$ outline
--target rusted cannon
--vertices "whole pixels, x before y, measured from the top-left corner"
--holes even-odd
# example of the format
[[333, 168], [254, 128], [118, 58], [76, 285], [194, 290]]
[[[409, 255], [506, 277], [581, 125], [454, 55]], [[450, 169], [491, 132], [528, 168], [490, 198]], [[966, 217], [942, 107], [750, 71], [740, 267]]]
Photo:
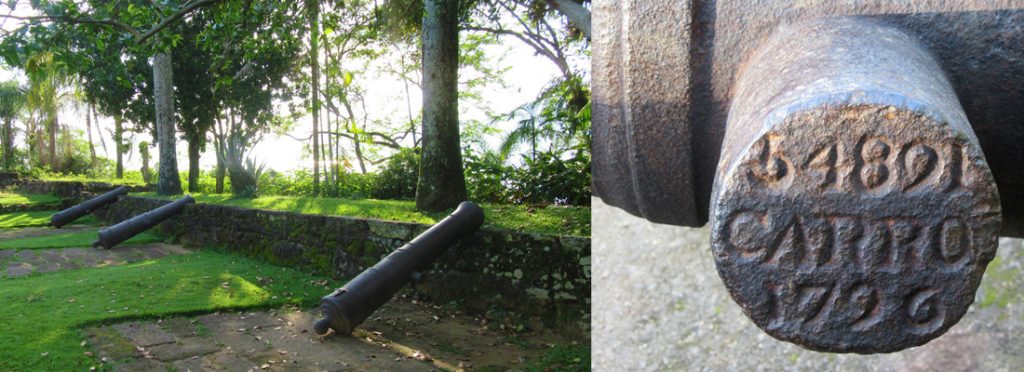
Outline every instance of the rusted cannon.
[[718, 271], [735, 301], [760, 328], [777, 338], [822, 351], [868, 353], [896, 351], [928, 342], [954, 325], [969, 308], [988, 262], [995, 256], [998, 235], [1024, 235], [1024, 167], [1023, 131], [1016, 124], [1024, 120], [1024, 29], [1023, 2], [787, 2], [625, 0], [594, 3], [594, 190], [605, 202], [655, 222], [689, 226], [711, 225], [711, 245]]
[[124, 186], [120, 186], [113, 190], [57, 213], [51, 216], [50, 227], [59, 228], [72, 222], [105, 206], [115, 203], [119, 200], [119, 196], [128, 194], [128, 189]]
[[451, 246], [463, 237], [477, 230], [484, 222], [484, 214], [481, 208], [472, 202], [462, 202], [453, 213], [383, 259], [375, 265], [361, 273], [342, 287], [321, 299], [321, 310], [323, 317], [314, 324], [314, 330], [317, 334], [324, 335], [331, 329], [340, 334], [348, 335], [371, 314], [390, 299], [406, 284], [415, 280], [415, 276], [430, 265]]
[[196, 201], [190, 196], [186, 195], [185, 197], [119, 223], [113, 226], [99, 231], [98, 238], [92, 245], [94, 248], [100, 246], [109, 249], [137, 235], [182, 212], [187, 204], [191, 204]]

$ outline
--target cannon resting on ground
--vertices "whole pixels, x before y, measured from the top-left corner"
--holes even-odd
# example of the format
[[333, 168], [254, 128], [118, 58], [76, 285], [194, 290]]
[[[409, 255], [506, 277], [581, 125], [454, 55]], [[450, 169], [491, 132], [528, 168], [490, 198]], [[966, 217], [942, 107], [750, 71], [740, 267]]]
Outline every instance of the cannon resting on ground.
[[98, 239], [93, 243], [93, 247], [101, 246], [107, 249], [109, 249], [134, 236], [153, 227], [166, 220], [182, 212], [187, 204], [196, 202], [190, 195], [183, 198], [140, 215], [131, 218], [106, 229], [101, 229], [98, 235]]
[[484, 213], [480, 207], [470, 202], [463, 202], [453, 213], [386, 257], [375, 265], [361, 273], [342, 287], [321, 299], [321, 310], [324, 318], [315, 323], [314, 328], [317, 334], [324, 335], [331, 329], [340, 334], [349, 334], [372, 313], [390, 299], [406, 284], [415, 280], [415, 276], [427, 267], [459, 239], [477, 230], [484, 222]]
[[116, 189], [64, 210], [55, 214], [51, 217], [50, 226], [55, 228], [59, 228], [76, 220], [103, 207], [117, 202], [119, 196], [128, 194], [128, 190], [125, 186], [121, 186]]

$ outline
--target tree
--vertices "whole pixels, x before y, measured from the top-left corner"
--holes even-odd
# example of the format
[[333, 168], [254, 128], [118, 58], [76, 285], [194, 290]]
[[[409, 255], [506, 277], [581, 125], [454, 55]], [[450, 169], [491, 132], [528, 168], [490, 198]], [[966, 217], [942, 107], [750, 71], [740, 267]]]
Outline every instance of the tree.
[[[183, 3], [168, 1], [159, 3], [150, 1], [151, 6], [140, 6], [134, 2], [111, 2], [94, 0], [88, 3], [84, 10], [77, 1], [33, 1], [33, 6], [44, 14], [37, 16], [16, 16], [9, 12], [1, 17], [27, 22], [8, 34], [24, 35], [26, 27], [49, 23], [58, 23], [68, 25], [100, 25], [128, 34], [139, 45], [156, 36], [163, 30], [197, 9], [224, 0], [189, 0]], [[179, 35], [162, 35], [156, 44], [149, 46], [153, 67], [156, 122], [160, 155], [160, 172], [158, 192], [165, 195], [182, 193], [178, 177], [175, 147], [174, 103], [172, 62], [169, 47], [177, 42]], [[101, 44], [106, 35], [100, 32], [97, 39]], [[147, 29], [141, 29], [136, 25], [153, 25]], [[86, 31], [96, 32], [91, 28]], [[11, 9], [16, 5], [8, 5]]]
[[416, 197], [417, 209], [428, 211], [439, 211], [455, 207], [466, 198], [466, 188], [460, 148], [458, 110], [459, 24], [460, 2], [456, 0], [425, 0], [421, 34], [423, 49], [422, 65], [423, 93], [423, 148]]
[[13, 81], [8, 81], [0, 82], [0, 121], [2, 121], [2, 127], [0, 127], [0, 151], [2, 151], [2, 157], [0, 157], [0, 169], [7, 171], [14, 169], [14, 131], [13, 122], [20, 111], [24, 108], [26, 97], [24, 91], [17, 82]]
[[60, 109], [74, 100], [74, 96], [65, 90], [70, 81], [69, 75], [59, 60], [54, 58], [54, 53], [46, 51], [33, 54], [26, 59], [25, 70], [29, 79], [29, 86], [26, 102], [29, 109], [35, 112], [38, 119], [42, 121], [46, 135], [47, 140], [45, 144], [45, 156], [39, 156], [40, 164], [51, 168], [51, 170], [59, 172], [61, 168], [61, 160], [57, 155], [58, 144], [57, 140], [60, 127], [58, 116]]
[[211, 62], [215, 57], [215, 51], [205, 47], [200, 36], [205, 29], [212, 26], [211, 16], [205, 11], [196, 13], [188, 21], [181, 24], [182, 39], [172, 51], [175, 56], [173, 69], [176, 102], [178, 127], [188, 145], [188, 165], [187, 190], [192, 193], [199, 192], [198, 181], [200, 170], [199, 164], [201, 154], [207, 147], [207, 136], [212, 127], [221, 107], [222, 100], [217, 98], [217, 80], [211, 68]]
[[319, 83], [320, 79], [319, 62], [319, 42], [320, 29], [319, 31], [320, 4], [320, 0], [306, 0], [305, 4], [307, 9], [310, 32], [310, 49], [309, 56], [311, 71], [311, 91], [310, 95], [311, 105], [313, 133], [312, 132], [314, 166], [313, 173], [313, 191], [314, 195], [320, 195], [320, 166], [319, 162], [320, 142], [319, 126], [320, 100]]

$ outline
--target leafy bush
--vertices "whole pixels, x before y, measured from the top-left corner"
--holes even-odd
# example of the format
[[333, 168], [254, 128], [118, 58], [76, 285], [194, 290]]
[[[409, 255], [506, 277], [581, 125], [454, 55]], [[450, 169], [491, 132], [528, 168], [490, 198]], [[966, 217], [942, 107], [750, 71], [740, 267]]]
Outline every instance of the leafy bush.
[[497, 203], [507, 203], [510, 197], [510, 189], [505, 185], [506, 177], [515, 170], [504, 164], [498, 153], [488, 152], [478, 155], [467, 149], [463, 154], [467, 192], [470, 199], [478, 202]]
[[577, 151], [569, 159], [562, 159], [549, 152], [538, 153], [536, 159], [525, 158], [525, 165], [514, 170], [513, 175], [507, 178], [510, 182], [511, 196], [509, 203], [518, 204], [589, 205], [591, 193], [590, 187], [591, 179], [589, 154], [584, 151]]
[[419, 153], [418, 149], [408, 149], [404, 148], [392, 156], [377, 176], [373, 186], [372, 197], [380, 199], [388, 199], [411, 200], [415, 199], [417, 181], [419, 169]]

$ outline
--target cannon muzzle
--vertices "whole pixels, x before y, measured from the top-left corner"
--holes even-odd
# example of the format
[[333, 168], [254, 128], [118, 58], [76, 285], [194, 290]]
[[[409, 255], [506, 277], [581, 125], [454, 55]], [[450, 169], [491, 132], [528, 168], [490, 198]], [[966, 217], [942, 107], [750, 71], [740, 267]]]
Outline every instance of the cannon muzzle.
[[55, 214], [51, 216], [50, 227], [59, 228], [72, 222], [107, 205], [112, 204], [117, 202], [119, 196], [128, 194], [128, 189], [124, 185], [120, 187]]
[[102, 246], [107, 249], [109, 249], [134, 236], [153, 227], [166, 220], [180, 213], [188, 203], [189, 204], [196, 202], [192, 197], [187, 195], [183, 198], [140, 215], [131, 218], [106, 229], [100, 229], [97, 241], [93, 242], [93, 247]]
[[463, 202], [453, 213], [383, 259], [375, 265], [361, 273], [342, 287], [321, 299], [321, 311], [324, 318], [314, 323], [314, 331], [323, 336], [331, 329], [340, 334], [349, 334], [372, 313], [390, 299], [404, 286], [411, 281], [416, 273], [424, 269], [461, 238], [477, 230], [484, 222], [484, 213], [479, 206], [471, 202]]

